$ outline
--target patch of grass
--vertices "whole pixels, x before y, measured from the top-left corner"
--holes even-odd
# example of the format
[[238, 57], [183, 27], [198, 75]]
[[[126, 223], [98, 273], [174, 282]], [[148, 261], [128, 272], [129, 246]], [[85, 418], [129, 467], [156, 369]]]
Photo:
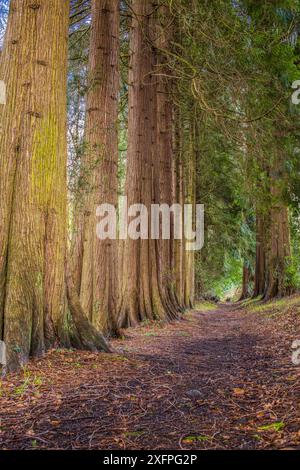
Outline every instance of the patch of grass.
[[23, 381], [19, 386], [15, 387], [14, 392], [15, 395], [24, 395], [28, 388], [29, 388], [31, 380], [31, 373], [27, 368], [26, 366], [22, 368], [23, 372]]
[[32, 379], [32, 384], [36, 387], [40, 387], [43, 383], [43, 381], [41, 377], [39, 376], [34, 376], [33, 381]]
[[116, 361], [127, 361], [128, 363], [128, 358], [124, 357], [126, 356], [118, 355], [112, 355], [108, 358], [111, 360]]
[[241, 307], [249, 307], [249, 306], [258, 304], [262, 299], [262, 296], [259, 296], [255, 298], [250, 298], [242, 301], [240, 304]]
[[217, 305], [215, 303], [207, 301], [200, 301], [199, 303], [198, 301], [195, 307], [195, 310], [198, 310], [202, 312], [211, 311], [212, 311], [217, 309]]
[[37, 375], [33, 375], [30, 371], [25, 365], [22, 369], [23, 373], [23, 379], [22, 383], [14, 388], [13, 393], [16, 395], [23, 396], [29, 389], [33, 389], [33, 393], [36, 393], [37, 391], [43, 383], [42, 377], [41, 377]]
[[210, 436], [202, 435], [192, 435], [190, 436], [186, 436], [182, 441], [182, 442], [187, 443], [199, 442], [203, 442], [211, 440], [211, 438]]
[[266, 431], [273, 431], [278, 432], [285, 428], [285, 423], [281, 421], [280, 421], [278, 422], [277, 422], [262, 426], [258, 427], [257, 430], [261, 432]]
[[247, 313], [259, 313], [263, 314], [267, 316], [271, 316], [275, 315], [279, 313], [283, 313], [290, 308], [297, 305], [300, 307], [300, 296], [293, 296], [289, 297], [285, 297], [281, 299], [275, 299], [267, 302], [263, 302], [257, 299], [252, 299], [246, 304], [241, 305], [246, 309]]

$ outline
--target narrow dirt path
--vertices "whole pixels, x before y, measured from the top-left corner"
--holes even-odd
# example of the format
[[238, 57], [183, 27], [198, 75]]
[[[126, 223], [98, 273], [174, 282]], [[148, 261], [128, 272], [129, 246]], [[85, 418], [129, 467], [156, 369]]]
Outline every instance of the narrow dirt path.
[[257, 318], [231, 306], [221, 306], [215, 311], [190, 313], [181, 321], [165, 326], [153, 324], [124, 332], [126, 338], [112, 342], [117, 352], [112, 355], [57, 351], [50, 352], [45, 358], [33, 362], [20, 374], [7, 376], [0, 389], [0, 448], [5, 449], [186, 449], [269, 449], [300, 448], [300, 368], [291, 364], [290, 335], [276, 332], [273, 323]]

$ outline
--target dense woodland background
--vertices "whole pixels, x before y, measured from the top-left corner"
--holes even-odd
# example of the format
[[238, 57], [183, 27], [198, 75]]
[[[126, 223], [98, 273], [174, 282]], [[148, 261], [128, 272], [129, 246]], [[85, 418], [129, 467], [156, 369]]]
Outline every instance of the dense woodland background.
[[[300, 1], [214, 0], [74, 0], [70, 2], [59, 0], [0, 0], [1, 45], [0, 78], [7, 84], [7, 104], [0, 107], [0, 337], [7, 344], [8, 364], [12, 369], [48, 349], [59, 345], [109, 351], [106, 337], [118, 335], [120, 329], [149, 320], [176, 320], [201, 297], [238, 300], [253, 296], [266, 300], [295, 293], [300, 287], [299, 187], [299, 106], [292, 103], [292, 83], [299, 78]], [[205, 247], [195, 254], [185, 249], [185, 241], [172, 240], [102, 241], [96, 238], [96, 206], [104, 202], [116, 205], [119, 195], [127, 195], [129, 203], [188, 203], [205, 205]]]

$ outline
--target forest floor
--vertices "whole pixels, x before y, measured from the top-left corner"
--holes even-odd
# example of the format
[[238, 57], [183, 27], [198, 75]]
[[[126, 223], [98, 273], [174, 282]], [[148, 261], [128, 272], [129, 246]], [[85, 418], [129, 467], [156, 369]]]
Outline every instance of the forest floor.
[[240, 305], [213, 305], [205, 303], [198, 306], [197, 310], [187, 314], [182, 321], [167, 325], [155, 323], [124, 331], [125, 337], [111, 342], [116, 352], [110, 355], [60, 350], [53, 350], [42, 359], [33, 361], [18, 374], [11, 374], [2, 380], [0, 391], [0, 449], [244, 449], [300, 449], [300, 366], [293, 365], [291, 343], [300, 337], [300, 297], [295, 296], [276, 302], [262, 304], [250, 301]]

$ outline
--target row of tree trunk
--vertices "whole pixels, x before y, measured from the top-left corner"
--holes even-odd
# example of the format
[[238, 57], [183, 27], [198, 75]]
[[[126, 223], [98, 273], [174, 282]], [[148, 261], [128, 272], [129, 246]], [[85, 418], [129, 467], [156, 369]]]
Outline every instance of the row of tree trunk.
[[284, 200], [284, 160], [277, 149], [280, 149], [282, 144], [279, 139], [275, 135], [275, 140], [277, 147], [273, 157], [269, 159], [268, 167], [262, 165], [263, 169], [268, 175], [267, 193], [263, 204], [258, 202], [256, 213], [256, 248], [255, 265], [254, 288], [253, 297], [259, 296], [266, 300], [292, 294], [294, 289], [292, 280], [289, 274], [289, 269], [291, 262], [291, 248], [289, 218], [288, 208]]
[[[89, 59], [89, 81], [86, 102], [85, 154], [81, 166], [81, 175], [87, 182], [87, 187], [76, 208], [75, 231], [71, 256], [67, 246], [67, 124], [66, 107], [69, 0], [11, 0], [8, 24], [0, 66], [0, 77], [7, 85], [7, 104], [1, 108], [0, 125], [0, 338], [6, 342], [8, 368], [13, 369], [52, 347], [63, 346], [109, 351], [109, 347], [101, 333], [116, 334], [119, 327], [134, 325], [146, 319], [172, 320], [193, 301], [193, 256], [185, 250], [185, 242], [176, 243], [171, 240], [127, 240], [120, 246], [113, 240], [99, 240], [96, 235], [96, 206], [102, 203], [117, 204], [118, 166], [119, 26], [119, 0], [92, 0], [92, 17]], [[193, 202], [192, 170], [185, 172], [180, 117], [172, 104], [172, 84], [166, 62], [172, 29], [167, 7], [158, 1], [134, 0], [132, 4], [133, 17], [130, 38], [130, 58], [128, 113], [128, 144], [126, 190], [129, 204], [143, 203], [147, 208], [153, 203]]]
[[273, 206], [268, 214], [263, 214], [257, 213], [256, 222], [256, 257], [255, 272], [254, 297], [260, 296], [266, 300], [277, 297], [289, 295], [293, 292], [293, 287], [288, 276], [288, 268], [291, 254], [288, 209], [285, 205], [278, 202], [278, 204]]
[[[89, 60], [89, 83], [87, 96], [86, 151], [82, 169], [88, 180], [88, 189], [77, 215], [74, 251], [74, 276], [82, 304], [92, 323], [109, 335], [117, 334], [118, 328], [132, 326], [145, 320], [171, 320], [177, 318], [180, 311], [192, 301], [190, 292], [183, 299], [176, 289], [175, 278], [175, 245], [172, 240], [128, 239], [122, 243], [112, 240], [99, 240], [96, 235], [96, 207], [103, 202], [117, 205], [118, 140], [117, 135], [119, 76], [118, 54], [119, 48], [119, 0], [92, 0], [92, 21]], [[132, 1], [132, 22], [130, 30], [130, 57], [128, 85], [128, 143], [125, 191], [128, 207], [142, 203], [148, 210], [149, 217], [148, 224], [151, 233], [150, 204], [172, 204], [177, 201], [175, 187], [176, 183], [174, 137], [175, 133], [174, 112], [172, 97], [172, 83], [167, 65], [167, 54], [171, 46], [172, 28], [168, 9], [163, 2], [144, 0]], [[183, 194], [178, 196], [183, 203], [186, 198]], [[187, 256], [182, 244], [182, 257]], [[185, 291], [191, 288], [188, 284]]]

